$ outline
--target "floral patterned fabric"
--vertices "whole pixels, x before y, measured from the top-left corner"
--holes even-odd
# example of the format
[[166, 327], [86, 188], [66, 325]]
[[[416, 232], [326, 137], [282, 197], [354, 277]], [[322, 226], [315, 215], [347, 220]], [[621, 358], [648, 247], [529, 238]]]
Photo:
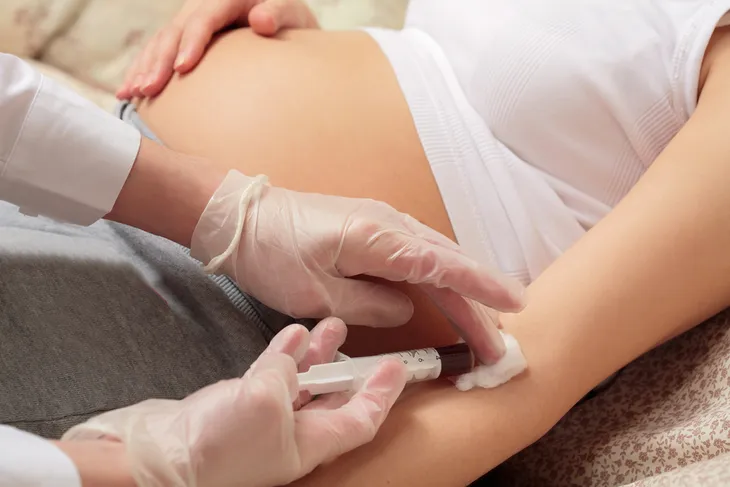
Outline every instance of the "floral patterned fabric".
[[641, 480], [631, 484], [629, 487], [723, 487], [730, 485], [730, 455], [725, 454], [717, 457], [700, 462], [653, 477]]
[[527, 486], [662, 486], [730, 486], [730, 354], [730, 312], [726, 311], [702, 325], [647, 354], [624, 369], [608, 389], [573, 409], [548, 435], [501, 466], [493, 475], [500, 485]]

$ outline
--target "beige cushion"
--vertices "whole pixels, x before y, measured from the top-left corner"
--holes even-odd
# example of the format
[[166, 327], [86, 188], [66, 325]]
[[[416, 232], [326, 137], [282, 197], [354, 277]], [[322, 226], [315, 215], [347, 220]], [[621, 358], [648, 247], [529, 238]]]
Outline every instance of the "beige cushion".
[[0, 0], [0, 51], [26, 57], [33, 57], [48, 43], [52, 36], [63, 30], [75, 17], [83, 7], [85, 0]]
[[[79, 15], [77, 20], [50, 44], [42, 57], [43, 61], [66, 71], [78, 78], [110, 91], [114, 90], [121, 82], [125, 71], [137, 52], [152, 35], [178, 12], [185, 0], [91, 0]], [[364, 25], [374, 25], [390, 27], [400, 27], [408, 0], [311, 0], [310, 5], [325, 29], [346, 29]], [[11, 0], [19, 3], [23, 0]]]
[[122, 81], [124, 72], [138, 50], [145, 42], [179, 10], [184, 0], [91, 0], [71, 26], [48, 46], [41, 60], [65, 71], [82, 80], [112, 92]]
[[323, 28], [340, 30], [351, 29], [362, 26], [376, 26], [397, 29], [402, 27], [408, 0], [309, 0], [308, 2]]

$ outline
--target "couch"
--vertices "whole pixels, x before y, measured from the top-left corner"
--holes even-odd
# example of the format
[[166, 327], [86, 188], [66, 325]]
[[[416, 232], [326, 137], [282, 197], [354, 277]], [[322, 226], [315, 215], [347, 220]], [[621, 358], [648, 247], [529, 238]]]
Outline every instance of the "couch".
[[[675, 486], [730, 486], [730, 315], [723, 313], [702, 326], [646, 355], [625, 369], [608, 389], [576, 407], [545, 437], [501, 466], [480, 482], [490, 485], [559, 486]], [[41, 71], [79, 91], [104, 109], [111, 110], [115, 102], [112, 92], [119, 84], [128, 65], [144, 42], [177, 11], [184, 0], [1, 0], [0, 5], [0, 50], [26, 58]], [[362, 25], [400, 27], [408, 0], [309, 0], [324, 29], [339, 29]]]

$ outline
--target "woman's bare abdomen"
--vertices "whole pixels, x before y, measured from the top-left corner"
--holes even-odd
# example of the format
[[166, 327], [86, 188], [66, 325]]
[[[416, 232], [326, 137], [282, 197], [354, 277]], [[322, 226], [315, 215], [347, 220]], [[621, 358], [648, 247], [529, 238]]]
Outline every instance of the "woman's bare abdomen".
[[[290, 31], [275, 39], [257, 37], [247, 30], [236, 30], [224, 35], [211, 47], [201, 63], [191, 74], [174, 79], [159, 97], [140, 106], [140, 114], [165, 144], [176, 150], [209, 158], [224, 167], [237, 169], [247, 174], [267, 174], [274, 185], [302, 191], [382, 200], [452, 238], [453, 232], [434, 179], [423, 151], [408, 108], [391, 67], [375, 42], [364, 32]], [[405, 290], [417, 305], [414, 317], [406, 327], [388, 330], [351, 327], [347, 349], [350, 353], [365, 354], [426, 346], [437, 346], [453, 343], [457, 337], [444, 318], [420, 292], [408, 285]]]

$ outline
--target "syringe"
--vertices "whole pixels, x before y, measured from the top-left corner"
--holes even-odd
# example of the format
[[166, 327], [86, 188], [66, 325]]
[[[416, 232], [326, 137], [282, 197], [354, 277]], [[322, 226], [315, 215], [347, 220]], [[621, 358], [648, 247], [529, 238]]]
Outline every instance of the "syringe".
[[408, 383], [419, 382], [444, 377], [457, 376], [471, 371], [475, 364], [474, 355], [464, 342], [456, 345], [434, 348], [427, 348], [366, 357], [354, 358], [343, 356], [340, 361], [312, 366], [308, 371], [298, 374], [299, 391], [308, 391], [314, 395], [345, 391], [357, 390], [363, 381], [383, 357], [393, 357], [402, 361], [406, 366], [408, 373]]

